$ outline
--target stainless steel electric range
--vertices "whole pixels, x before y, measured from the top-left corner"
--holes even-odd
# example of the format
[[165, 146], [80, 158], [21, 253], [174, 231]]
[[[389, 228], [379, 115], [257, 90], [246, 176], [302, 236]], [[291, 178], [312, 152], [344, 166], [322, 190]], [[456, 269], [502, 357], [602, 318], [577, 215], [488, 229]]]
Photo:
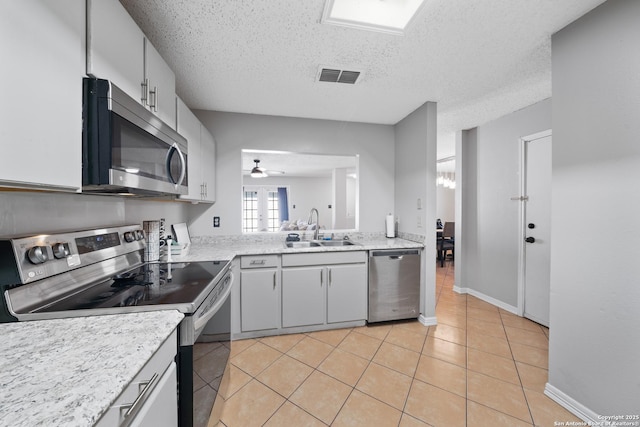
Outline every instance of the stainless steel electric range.
[[185, 316], [179, 327], [179, 350], [177, 359], [179, 390], [179, 426], [191, 426], [193, 422], [193, 345], [207, 323], [216, 313], [229, 296], [233, 282], [229, 261], [160, 263], [146, 263], [142, 261], [145, 244], [144, 232], [138, 224], [70, 232], [0, 238], [0, 288], [2, 295], [0, 322], [22, 321], [172, 309], [182, 312]]

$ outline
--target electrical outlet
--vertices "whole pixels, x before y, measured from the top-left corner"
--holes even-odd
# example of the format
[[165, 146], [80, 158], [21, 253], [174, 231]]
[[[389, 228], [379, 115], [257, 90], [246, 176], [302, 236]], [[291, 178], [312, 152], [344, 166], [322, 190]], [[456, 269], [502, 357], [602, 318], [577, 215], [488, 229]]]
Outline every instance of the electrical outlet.
[[422, 225], [421, 216], [417, 216], [417, 226], [418, 228], [422, 228]]
[[421, 198], [418, 198], [417, 201], [417, 209], [420, 210], [422, 209], [422, 203]]
[[216, 216], [214, 217], [213, 218], [213, 227], [220, 227], [220, 217]]

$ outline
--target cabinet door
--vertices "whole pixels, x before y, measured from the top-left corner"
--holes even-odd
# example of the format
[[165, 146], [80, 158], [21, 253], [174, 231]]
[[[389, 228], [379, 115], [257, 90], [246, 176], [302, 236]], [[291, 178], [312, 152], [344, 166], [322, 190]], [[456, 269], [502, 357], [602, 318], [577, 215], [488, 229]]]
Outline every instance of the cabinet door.
[[216, 151], [215, 141], [210, 132], [202, 125], [201, 128], [201, 151], [200, 156], [202, 175], [202, 180], [204, 188], [204, 193], [203, 201], [213, 203], [216, 199], [216, 171], [215, 167], [216, 159], [215, 149]]
[[160, 119], [170, 127], [175, 129], [176, 121], [175, 86], [175, 75], [171, 69], [148, 39], [144, 38], [144, 72], [146, 81], [148, 85], [148, 99], [146, 104], [153, 113], [157, 115]]
[[130, 427], [174, 427], [178, 425], [177, 378], [176, 362], [171, 362], [147, 400], [131, 423]]
[[288, 327], [314, 325], [325, 323], [325, 301], [326, 297], [324, 288], [324, 284], [326, 272], [324, 267], [303, 267], [299, 268], [288, 268], [282, 270], [282, 315], [283, 327]]
[[201, 178], [201, 143], [200, 139], [201, 135], [201, 126], [200, 122], [197, 118], [181, 99], [177, 98], [176, 128], [178, 133], [187, 139], [188, 149], [187, 161], [188, 179], [188, 194], [184, 195], [180, 195], [180, 199], [197, 201], [201, 200], [203, 192], [203, 184]]
[[367, 318], [367, 301], [368, 297], [367, 274], [366, 264], [355, 264], [351, 265], [328, 266], [327, 310], [327, 319], [328, 323], [364, 320]]
[[86, 73], [95, 77], [110, 80], [117, 86], [134, 99], [141, 101], [142, 95], [142, 83], [144, 79], [144, 34], [118, 0], [87, 0], [87, 50]]
[[76, 191], [81, 187], [82, 78], [85, 71], [85, 5], [83, 0], [67, 0], [53, 1], [21, 0], [0, 2], [0, 51], [2, 55], [2, 74], [3, 86], [0, 101], [0, 116], [2, 120], [0, 136], [3, 152], [0, 158], [0, 186], [39, 187]]
[[242, 332], [271, 329], [275, 329], [279, 327], [279, 316], [280, 310], [278, 298], [279, 293], [277, 273], [277, 269], [257, 269], [248, 271], [241, 271], [240, 293], [241, 307], [241, 328]]

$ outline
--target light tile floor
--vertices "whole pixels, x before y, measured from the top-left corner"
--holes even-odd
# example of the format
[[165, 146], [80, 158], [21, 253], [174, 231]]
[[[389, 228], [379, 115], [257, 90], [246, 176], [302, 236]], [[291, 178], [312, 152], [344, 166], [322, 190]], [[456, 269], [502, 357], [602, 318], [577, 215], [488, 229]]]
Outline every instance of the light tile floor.
[[426, 327], [415, 321], [395, 322], [355, 328], [236, 341], [231, 342], [231, 354], [212, 413], [211, 421], [220, 418], [220, 424], [228, 427], [267, 426], [444, 426], [448, 427], [463, 426], [554, 426], [555, 421], [581, 421], [542, 393], [547, 377], [548, 329], [507, 312], [470, 295], [460, 295], [453, 291], [453, 266], [448, 263], [437, 271], [437, 326]]

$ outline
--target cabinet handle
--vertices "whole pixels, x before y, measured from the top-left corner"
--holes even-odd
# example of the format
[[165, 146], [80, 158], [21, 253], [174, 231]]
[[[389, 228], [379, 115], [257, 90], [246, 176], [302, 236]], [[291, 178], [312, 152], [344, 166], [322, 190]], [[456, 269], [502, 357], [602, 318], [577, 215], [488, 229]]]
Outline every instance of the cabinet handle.
[[323, 276], [323, 269], [321, 269], [320, 272], [320, 285], [322, 288]]
[[265, 264], [265, 260], [263, 259], [259, 260], [252, 260], [250, 263], [250, 265], [263, 265]]
[[149, 91], [150, 104], [149, 106], [152, 111], [157, 112], [158, 110], [158, 90], [157, 86], [154, 86], [154, 89]]
[[274, 270], [273, 277], [273, 288], [275, 291], [276, 287], [276, 273]]
[[331, 286], [332, 282], [332, 269], [330, 268], [328, 268], [328, 275], [329, 286]]
[[158, 374], [155, 372], [151, 379], [145, 384], [145, 382], [139, 383], [145, 385], [143, 389], [139, 394], [135, 400], [131, 405], [123, 405], [123, 407], [129, 407], [124, 416], [124, 420], [127, 420], [130, 416], [138, 411], [140, 405], [145, 402], [151, 390], [153, 389], [158, 378]]
[[148, 106], [148, 79], [144, 79], [141, 84], [142, 93], [141, 98], [141, 103], [146, 106]]

